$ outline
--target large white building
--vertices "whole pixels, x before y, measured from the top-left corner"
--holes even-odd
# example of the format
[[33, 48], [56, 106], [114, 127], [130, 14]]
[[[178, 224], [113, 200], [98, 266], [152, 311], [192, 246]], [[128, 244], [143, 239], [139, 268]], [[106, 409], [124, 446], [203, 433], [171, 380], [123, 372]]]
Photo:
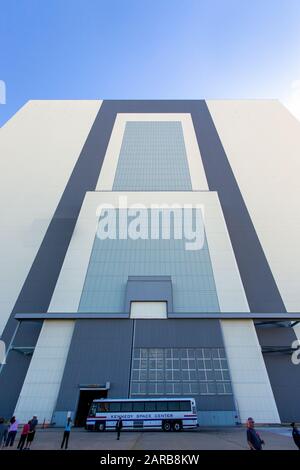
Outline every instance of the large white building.
[[[14, 413], [23, 422], [35, 414], [43, 421], [62, 424], [68, 411], [72, 412], [78, 425], [83, 425], [90, 401], [95, 397], [192, 396], [196, 398], [200, 424], [232, 424], [242, 422], [252, 415], [260, 423], [300, 421], [299, 391], [300, 387], [300, 366], [293, 363], [292, 356], [295, 340], [300, 337], [300, 244], [300, 124], [279, 102], [271, 100], [227, 101], [96, 101], [30, 101], [0, 129], [0, 331], [7, 348], [7, 359], [0, 372], [0, 415], [7, 417]], [[186, 250], [186, 241], [175, 236], [167, 238], [123, 237], [101, 239], [96, 234], [100, 204], [116, 206], [125, 195], [129, 204], [143, 204], [143, 218], [149, 215], [153, 203], [201, 206], [204, 225], [204, 239], [202, 249]], [[117, 208], [118, 221], [124, 212]]]

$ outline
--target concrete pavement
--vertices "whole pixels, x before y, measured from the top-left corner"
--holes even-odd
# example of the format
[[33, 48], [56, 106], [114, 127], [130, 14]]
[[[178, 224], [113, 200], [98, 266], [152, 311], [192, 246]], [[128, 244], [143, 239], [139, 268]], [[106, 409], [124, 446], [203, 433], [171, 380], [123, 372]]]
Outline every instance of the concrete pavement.
[[[101, 451], [112, 450], [247, 450], [246, 436], [246, 432], [245, 428], [232, 427], [233, 428], [218, 428], [214, 429], [210, 428], [179, 432], [179, 433], [172, 432], [168, 433], [157, 431], [145, 431], [141, 432], [127, 431], [122, 431], [120, 441], [116, 441], [116, 432], [106, 432], [102, 433], [88, 432], [82, 429], [73, 429], [69, 441], [69, 449], [74, 450], [97, 450]], [[297, 450], [291, 437], [290, 429], [279, 427], [277, 428], [258, 428], [259, 433], [266, 443], [265, 450]], [[32, 446], [32, 450], [56, 450], [60, 448], [63, 433], [62, 429], [52, 428], [54, 429], [38, 429]], [[13, 448], [16, 448], [20, 435], [19, 431]]]

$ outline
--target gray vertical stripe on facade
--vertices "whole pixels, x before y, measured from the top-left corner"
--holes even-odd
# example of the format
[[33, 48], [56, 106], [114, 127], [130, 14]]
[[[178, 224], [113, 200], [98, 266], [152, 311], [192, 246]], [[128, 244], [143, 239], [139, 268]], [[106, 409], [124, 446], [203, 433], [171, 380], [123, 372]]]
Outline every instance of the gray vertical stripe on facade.
[[[14, 314], [25, 312], [38, 313], [47, 311], [73, 232], [82, 203], [86, 192], [94, 190], [96, 186], [113, 124], [101, 107], [96, 117], [55, 212], [13, 309], [12, 313], [1, 338], [9, 345], [18, 322], [14, 319]], [[30, 356], [22, 357], [19, 352], [11, 351], [8, 356], [7, 363], [3, 368], [0, 377], [0, 415], [8, 416], [13, 412], [30, 363]], [[42, 322], [22, 322], [14, 341], [14, 346], [35, 346], [41, 328]]]

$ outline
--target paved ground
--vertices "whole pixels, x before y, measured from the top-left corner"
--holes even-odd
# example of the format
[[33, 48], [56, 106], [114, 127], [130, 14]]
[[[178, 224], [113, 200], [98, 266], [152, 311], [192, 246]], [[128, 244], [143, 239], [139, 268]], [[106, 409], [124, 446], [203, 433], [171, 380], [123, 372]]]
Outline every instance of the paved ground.
[[[69, 449], [76, 450], [170, 450], [240, 450], [247, 449], [245, 433], [245, 428], [222, 428], [214, 429], [210, 428], [208, 429], [200, 429], [192, 431], [185, 431], [178, 433], [170, 432], [172, 433], [146, 431], [142, 432], [128, 431], [122, 432], [120, 441], [116, 441], [116, 434], [112, 432], [97, 433], [93, 432], [88, 432], [82, 429], [76, 429], [72, 430], [69, 443]], [[278, 427], [279, 428], [262, 428], [258, 430], [266, 443], [265, 450], [297, 450], [290, 436], [290, 429]], [[36, 434], [32, 449], [45, 450], [52, 450], [59, 449], [63, 432], [63, 430], [57, 429], [39, 429]], [[15, 447], [18, 441], [19, 436], [17, 436]]]

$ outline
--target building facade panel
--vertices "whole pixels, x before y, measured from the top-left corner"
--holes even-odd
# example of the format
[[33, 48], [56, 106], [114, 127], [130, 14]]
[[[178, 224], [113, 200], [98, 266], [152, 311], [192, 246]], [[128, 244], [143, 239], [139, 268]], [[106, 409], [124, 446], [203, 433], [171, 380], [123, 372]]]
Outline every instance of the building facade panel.
[[252, 320], [242, 320], [238, 321], [230, 320], [222, 320], [222, 331], [232, 379], [232, 384], [238, 412], [241, 422], [245, 422], [249, 416], [254, 416], [257, 421], [263, 423], [279, 423], [280, 419], [266, 368]]
[[[43, 157], [48, 163], [52, 151], [58, 156], [59, 189], [41, 178], [35, 189], [41, 197], [37, 203], [35, 195], [29, 191], [30, 212], [20, 217], [20, 223], [30, 217], [41, 218], [40, 208], [46, 200], [46, 221], [33, 224], [29, 232], [22, 231], [20, 238], [30, 250], [18, 248], [16, 255], [30, 270], [22, 288], [19, 297], [8, 282], [14, 275], [6, 259], [7, 270], [0, 279], [6, 290], [0, 301], [7, 306], [9, 296], [17, 301], [2, 336], [10, 346], [6, 365], [2, 367], [0, 378], [1, 394], [0, 414], [11, 414], [14, 409], [22, 421], [29, 414], [39, 413], [39, 418], [62, 425], [69, 410], [81, 426], [91, 399], [97, 396], [121, 397], [136, 396], [196, 396], [200, 424], [232, 424], [243, 421], [251, 414], [259, 422], [275, 423], [298, 419], [299, 411], [295, 405], [300, 381], [299, 371], [291, 360], [291, 343], [299, 336], [297, 325], [252, 321], [251, 314], [298, 312], [296, 291], [298, 262], [296, 241], [298, 228], [297, 190], [287, 186], [290, 167], [297, 174], [299, 124], [274, 102], [206, 102], [202, 100], [164, 101], [113, 101], [67, 104], [63, 113], [64, 103], [31, 103], [8, 124], [5, 137], [0, 144], [8, 148], [18, 125], [22, 136], [29, 134], [27, 145], [30, 152], [32, 137], [45, 122], [46, 114], [69, 118], [58, 126], [57, 138], [43, 128], [43, 139], [48, 136], [52, 143]], [[105, 203], [116, 205], [124, 195], [128, 204], [143, 204], [141, 223], [148, 220], [151, 203], [200, 205], [204, 243], [200, 250], [186, 250], [186, 240], [174, 237], [154, 239], [100, 239], [94, 234], [99, 226], [99, 205]], [[80, 320], [47, 320], [43, 324], [33, 318], [36, 313], [95, 315], [103, 318]], [[3, 208], [6, 238], [12, 231], [11, 244], [19, 241], [17, 227], [13, 226], [11, 209], [21, 201], [16, 197], [12, 205]], [[219, 319], [220, 313], [249, 315], [249, 320]], [[15, 313], [30, 313], [31, 321], [22, 322], [16, 331]], [[138, 316], [143, 316], [143, 301], [147, 319], [130, 318], [131, 301], [134, 312], [138, 302]], [[36, 155], [30, 163], [40, 172], [41, 164]], [[43, 116], [38, 125], [29, 115]], [[284, 213], [280, 224], [277, 207]], [[284, 166], [285, 151], [290, 165]], [[47, 185], [47, 191], [43, 193], [39, 185]], [[215, 315], [215, 319], [203, 319], [208, 314]], [[276, 190], [279, 184], [284, 188], [283, 193]], [[34, 153], [42, 146], [39, 140]], [[23, 354], [30, 349], [33, 356]], [[174, 221], [180, 220], [176, 211]], [[76, 112], [82, 108], [82, 117]]]
[[[72, 101], [68, 102], [54, 101], [48, 102], [38, 101], [30, 102], [18, 112], [16, 116], [1, 129], [0, 148], [1, 159], [0, 166], [0, 209], [1, 213], [0, 246], [0, 284], [1, 298], [0, 333], [2, 333], [44, 237], [94, 120], [102, 102], [101, 101]], [[34, 295], [38, 295], [39, 289], [35, 289]]]
[[26, 422], [29, 416], [38, 416], [42, 422], [51, 422], [53, 413], [55, 407], [68, 353], [71, 340], [73, 335], [74, 325], [74, 321], [61, 321], [49, 320], [44, 322], [31, 362], [16, 406], [15, 413], [22, 422]]
[[[18, 356], [14, 352], [10, 352], [15, 343], [21, 343], [21, 347], [31, 347], [35, 346], [41, 326], [40, 322], [30, 322], [25, 326], [15, 321], [14, 317], [15, 313], [26, 312], [37, 313], [46, 312], [49, 306], [53, 292], [74, 228], [83, 199], [87, 190], [95, 188], [109, 137], [104, 134], [102, 140], [99, 136], [100, 129], [104, 130], [106, 123], [103, 114], [98, 111], [95, 121], [91, 121], [85, 135], [86, 141], [82, 141], [83, 148], [79, 149], [80, 153], [75, 155], [73, 169], [64, 189], [49, 225], [20, 292], [15, 301], [14, 307], [2, 335], [8, 349], [7, 365], [2, 368], [0, 378], [1, 400], [1, 413], [5, 416], [13, 413], [30, 361], [30, 356], [26, 356], [26, 360], [18, 360]], [[36, 136], [37, 122], [29, 119], [28, 125], [32, 135]], [[66, 103], [59, 102], [60, 110], [68, 109], [72, 115], [72, 105], [69, 109]], [[33, 108], [47, 107], [47, 102], [32, 104]], [[64, 144], [74, 150], [68, 141], [74, 137], [71, 133]], [[51, 127], [48, 127], [46, 134], [51, 138]], [[34, 150], [34, 140], [27, 145]], [[60, 138], [52, 138], [57, 146]], [[52, 117], [58, 119], [57, 110]], [[97, 102], [98, 110], [102, 102]], [[51, 153], [45, 157], [53, 158]], [[60, 131], [64, 124], [60, 123]], [[53, 111], [51, 104], [49, 109]], [[14, 139], [10, 139], [11, 144]]]
[[[136, 110], [131, 110], [134, 112], [125, 112], [131, 106], [123, 102], [119, 102], [115, 110], [112, 103], [108, 103], [107, 115], [115, 113], [115, 118], [101, 173], [97, 185], [97, 190], [106, 190], [111, 191], [113, 187], [126, 127], [126, 125], [134, 123], [143, 123], [156, 122], [157, 124], [167, 122], [172, 123], [176, 122], [181, 124], [184, 140], [184, 144], [191, 182], [192, 190], [209, 190], [196, 136], [190, 112], [192, 110], [182, 104], [182, 106], [176, 106], [175, 102], [169, 102], [165, 104], [157, 102], [152, 107], [150, 102], [146, 103], [142, 102], [136, 103]], [[173, 109], [173, 112], [168, 112], [169, 109]], [[152, 112], [155, 107], [157, 112]], [[178, 112], [181, 107], [183, 112]]]
[[64, 418], [69, 410], [76, 415], [81, 389], [97, 387], [104, 388], [109, 381], [108, 395], [112, 398], [129, 397], [130, 370], [133, 328], [133, 320], [103, 319], [105, 320], [77, 320], [68, 355], [58, 397], [53, 419], [58, 423]]
[[[250, 215], [251, 219], [286, 308], [290, 312], [300, 312], [300, 294], [297, 283], [300, 276], [300, 255], [298, 242], [300, 235], [300, 225], [298, 215], [300, 211], [300, 191], [297, 177], [300, 170], [299, 155], [300, 145], [299, 123], [277, 100], [259, 100], [221, 101], [208, 101], [207, 104], [236, 180]], [[266, 295], [264, 301], [268, 301]]]

